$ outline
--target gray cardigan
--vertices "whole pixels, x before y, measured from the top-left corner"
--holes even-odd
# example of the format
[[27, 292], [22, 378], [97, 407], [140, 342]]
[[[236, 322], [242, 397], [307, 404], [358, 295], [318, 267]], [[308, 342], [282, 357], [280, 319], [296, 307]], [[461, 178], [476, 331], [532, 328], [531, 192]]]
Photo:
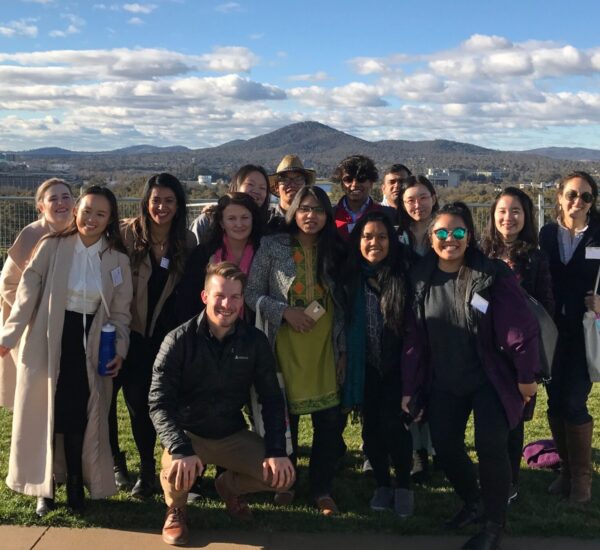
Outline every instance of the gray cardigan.
[[[255, 311], [258, 300], [263, 296], [260, 306], [260, 312], [264, 321], [268, 322], [267, 335], [272, 346], [274, 348], [276, 334], [283, 321], [283, 312], [289, 306], [288, 301], [289, 290], [296, 276], [296, 270], [292, 255], [292, 242], [289, 234], [280, 234], [262, 237], [261, 244], [254, 257], [245, 294], [245, 301], [250, 308]], [[324, 282], [329, 289], [333, 298], [334, 310], [333, 342], [334, 356], [336, 363], [341, 352], [345, 352], [344, 311], [335, 283], [330, 277], [326, 276]]]

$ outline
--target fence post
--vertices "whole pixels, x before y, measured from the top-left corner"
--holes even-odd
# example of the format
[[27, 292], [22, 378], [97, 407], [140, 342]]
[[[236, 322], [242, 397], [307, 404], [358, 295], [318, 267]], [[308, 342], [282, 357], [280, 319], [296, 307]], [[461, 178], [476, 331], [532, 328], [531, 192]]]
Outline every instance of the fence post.
[[544, 198], [543, 193], [543, 192], [538, 194], [538, 230], [542, 228], [544, 224], [545, 220]]

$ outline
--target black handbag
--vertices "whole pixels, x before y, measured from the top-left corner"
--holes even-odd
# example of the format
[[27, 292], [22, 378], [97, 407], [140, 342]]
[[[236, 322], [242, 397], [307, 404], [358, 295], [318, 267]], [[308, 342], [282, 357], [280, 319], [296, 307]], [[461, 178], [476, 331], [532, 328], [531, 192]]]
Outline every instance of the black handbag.
[[539, 329], [539, 346], [540, 364], [542, 381], [547, 382], [551, 380], [552, 376], [552, 366], [556, 349], [558, 337], [558, 331], [553, 319], [541, 303], [539, 302], [528, 293], [524, 291], [530, 309], [538, 321]]

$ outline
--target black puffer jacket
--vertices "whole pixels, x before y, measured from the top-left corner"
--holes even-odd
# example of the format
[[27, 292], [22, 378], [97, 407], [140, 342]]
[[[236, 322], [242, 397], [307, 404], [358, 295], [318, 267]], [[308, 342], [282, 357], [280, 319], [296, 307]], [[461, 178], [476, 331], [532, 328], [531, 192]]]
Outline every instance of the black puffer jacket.
[[247, 427], [241, 409], [248, 402], [250, 386], [254, 385], [263, 408], [266, 453], [266, 457], [285, 456], [285, 422], [283, 397], [277, 381], [274, 358], [268, 340], [263, 333], [238, 319], [234, 330], [220, 344], [209, 334], [207, 322], [203, 312], [166, 335], [154, 364], [149, 399], [150, 416], [163, 446], [175, 457], [190, 456], [194, 454], [191, 442], [185, 431], [210, 439], [221, 439]]

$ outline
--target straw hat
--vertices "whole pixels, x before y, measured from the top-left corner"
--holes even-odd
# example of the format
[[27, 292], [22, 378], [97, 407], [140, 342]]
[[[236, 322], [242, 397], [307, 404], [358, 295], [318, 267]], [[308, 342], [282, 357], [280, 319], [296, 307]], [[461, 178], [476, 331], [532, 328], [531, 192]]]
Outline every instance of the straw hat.
[[316, 174], [314, 170], [304, 168], [304, 166], [298, 155], [290, 154], [285, 155], [279, 164], [275, 173], [270, 175], [269, 176], [269, 180], [270, 190], [272, 194], [279, 196], [278, 183], [278, 176], [287, 172], [300, 172], [305, 176], [306, 184], [314, 184], [316, 180]]

